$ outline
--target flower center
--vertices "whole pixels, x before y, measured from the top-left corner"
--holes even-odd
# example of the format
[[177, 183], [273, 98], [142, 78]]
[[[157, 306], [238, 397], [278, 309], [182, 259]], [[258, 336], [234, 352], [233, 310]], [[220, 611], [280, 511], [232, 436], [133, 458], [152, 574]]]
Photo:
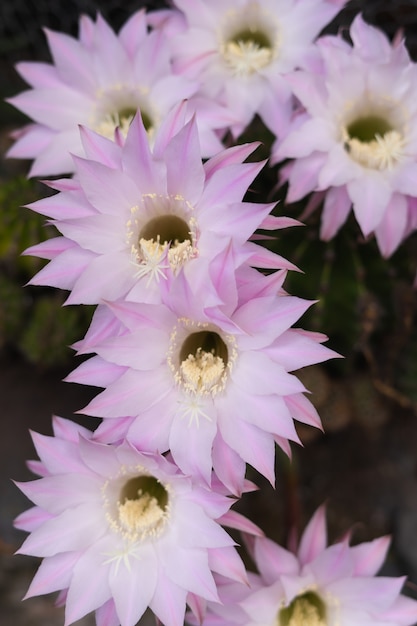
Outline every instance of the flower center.
[[109, 139], [113, 140], [116, 128], [118, 127], [123, 137], [126, 137], [131, 123], [138, 110], [141, 115], [142, 121], [150, 139], [152, 138], [155, 126], [157, 122], [155, 112], [150, 113], [153, 109], [147, 101], [146, 94], [147, 89], [120, 84], [104, 91], [98, 91], [96, 95], [97, 100], [93, 117], [90, 123], [90, 127], [98, 133]]
[[365, 115], [355, 119], [342, 129], [342, 136], [345, 149], [349, 154], [352, 159], [365, 167], [372, 169], [383, 170], [392, 168], [400, 159], [403, 153], [404, 141], [403, 135], [383, 117], [378, 115]]
[[[232, 336], [222, 336], [215, 330], [210, 330], [207, 324], [194, 323], [189, 320], [181, 319], [181, 326], [175, 327], [171, 335], [171, 343], [167, 358], [168, 363], [174, 375], [175, 380], [185, 391], [193, 396], [213, 396], [224, 389], [230, 372], [237, 355], [235, 340]], [[185, 330], [190, 327], [197, 326], [198, 330], [190, 333]]]
[[111, 527], [132, 543], [150, 537], [155, 537], [160, 534], [167, 520], [169, 511], [169, 500], [167, 488], [160, 483], [155, 477], [146, 475], [132, 477], [122, 485], [116, 507], [116, 512], [114, 516], [108, 516]]
[[247, 4], [243, 14], [235, 10], [227, 12], [227, 20], [225, 30], [227, 34], [220, 45], [220, 52], [226, 65], [233, 74], [240, 76], [250, 75], [268, 65], [277, 54], [278, 38], [276, 23], [270, 16], [261, 10], [258, 2], [254, 1]]
[[[175, 276], [187, 261], [196, 256], [197, 250], [195, 246], [196, 237], [196, 219], [185, 215], [193, 208], [180, 197], [171, 198], [150, 194], [142, 197], [143, 203], [142, 207], [136, 206], [131, 209], [132, 218], [127, 223], [127, 242], [130, 247], [132, 262], [137, 269], [136, 275], [138, 278], [148, 276], [148, 286], [154, 278], [158, 283], [161, 277], [166, 278], [165, 270], [170, 268]], [[172, 211], [177, 211], [181, 216]]]
[[277, 626], [327, 626], [326, 615], [326, 606], [320, 597], [314, 592], [309, 591], [298, 596], [291, 602], [289, 606], [282, 608], [279, 612], [277, 622]]

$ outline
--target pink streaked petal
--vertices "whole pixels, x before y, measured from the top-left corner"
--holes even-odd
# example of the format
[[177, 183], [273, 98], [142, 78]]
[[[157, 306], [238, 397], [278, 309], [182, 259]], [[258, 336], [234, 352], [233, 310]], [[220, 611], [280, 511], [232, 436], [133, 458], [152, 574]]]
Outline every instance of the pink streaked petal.
[[87, 493], [94, 500], [94, 491], [100, 488], [99, 479], [91, 475], [85, 467], [83, 472], [77, 467], [77, 472], [73, 475], [71, 484], [69, 484], [64, 474], [49, 475], [37, 480], [24, 483], [15, 483], [20, 490], [38, 506], [50, 512], [57, 514], [65, 513], [65, 507], [74, 507], [82, 505]]
[[57, 256], [75, 245], [73, 242], [63, 237], [58, 237], [49, 239], [26, 249], [22, 254], [26, 256], [35, 256], [39, 258], [51, 260]]
[[414, 162], [409, 162], [407, 163], [399, 164], [395, 172], [392, 177], [392, 184], [394, 189], [399, 192], [408, 195], [415, 197], [417, 194], [417, 164]]
[[327, 544], [326, 510], [324, 506], [322, 506], [317, 509], [306, 528], [302, 536], [298, 550], [298, 555], [301, 565], [304, 565], [312, 561], [326, 548]]
[[296, 556], [268, 538], [255, 539], [254, 550], [254, 555], [256, 564], [263, 579], [268, 586], [277, 581], [282, 574], [295, 575], [299, 574], [299, 564]]
[[[153, 158], [150, 147], [147, 133], [144, 127], [140, 113], [137, 113], [134, 118], [131, 124], [124, 144], [122, 158], [123, 168], [128, 176], [123, 177], [131, 184], [133, 189], [133, 181], [135, 181], [137, 186], [136, 191], [136, 200], [127, 204], [128, 208], [135, 206], [137, 203], [139, 194], [155, 193], [166, 194], [166, 168], [164, 163]], [[115, 207], [116, 212], [119, 207]]]
[[362, 168], [356, 163], [350, 159], [342, 144], [337, 144], [327, 153], [327, 157], [318, 175], [318, 186], [319, 190], [325, 190], [332, 186], [340, 186], [356, 180], [359, 175], [360, 177]]
[[[237, 390], [230, 390], [228, 394], [228, 405], [233, 406], [233, 410], [238, 414], [240, 418], [266, 432], [300, 443], [292, 418], [283, 398], [275, 394], [267, 395], [256, 395], [248, 393], [242, 389]], [[227, 415], [223, 417], [227, 420]]]
[[[169, 444], [174, 460], [184, 473], [198, 476], [202, 478], [205, 482], [210, 483], [212, 465], [211, 452], [213, 441], [217, 431], [217, 425], [215, 412], [213, 407], [205, 403], [201, 409], [204, 414], [197, 417], [194, 424], [192, 414], [187, 415], [187, 400], [184, 400], [184, 407], [177, 408], [177, 414], [174, 418], [172, 424], [169, 437]], [[190, 408], [191, 411], [199, 409]]]
[[76, 455], [73, 454], [73, 443], [59, 438], [46, 436], [35, 432], [31, 432], [32, 438], [37, 454], [44, 464], [48, 471], [54, 474], [67, 472], [76, 473], [85, 473], [85, 466]]
[[397, 598], [404, 583], [405, 577], [394, 578], [378, 576], [373, 578], [365, 577], [359, 577], [351, 578], [347, 581], [343, 580], [336, 580], [328, 586], [329, 592], [335, 595], [345, 606], [356, 606], [364, 609], [382, 617], [384, 611], [390, 607]]
[[239, 603], [250, 617], [249, 623], [273, 624], [276, 618], [281, 602], [285, 598], [280, 581], [275, 581], [270, 587], [262, 587], [256, 590], [245, 598]]
[[381, 221], [375, 230], [375, 233], [379, 248], [383, 256], [387, 258], [393, 254], [405, 237], [407, 228], [409, 211], [407, 198], [395, 192], [392, 196]]
[[98, 356], [94, 356], [81, 364], [64, 378], [65, 382], [75, 383], [102, 387], [106, 387], [119, 379], [122, 374], [126, 371], [126, 368], [118, 366], [114, 364], [106, 362]]
[[399, 626], [410, 626], [417, 622], [417, 607], [416, 602], [414, 599], [401, 595], [396, 600], [393, 605], [385, 610], [383, 614], [385, 620], [392, 621], [393, 624], [398, 622]]
[[49, 557], [59, 553], [77, 550], [83, 550], [97, 540], [98, 535], [103, 527], [103, 513], [94, 502], [94, 506], [81, 505], [69, 508], [58, 516], [46, 521], [27, 538], [17, 553], [35, 556]]
[[29, 124], [12, 135], [16, 142], [10, 147], [6, 153], [6, 158], [33, 158], [37, 156], [39, 151], [45, 150], [49, 144], [54, 134], [54, 132], [46, 127], [35, 124]]
[[91, 252], [75, 247], [73, 247], [63, 252], [53, 259], [28, 282], [28, 284], [37, 285], [45, 285], [64, 289], [71, 290], [76, 282], [80, 273], [86, 269], [93, 256]]
[[117, 36], [109, 25], [98, 12], [96, 23], [96, 34], [94, 42], [95, 54], [95, 62], [94, 66], [95, 74], [95, 79], [100, 87], [105, 89], [114, 85], [125, 84], [129, 82], [129, 66], [130, 68], [129, 58], [126, 51], [121, 44]]
[[25, 91], [14, 97], [9, 100], [15, 107], [22, 111], [37, 122], [59, 132], [63, 129], [68, 129], [75, 126], [79, 123], [88, 124], [88, 120], [93, 104], [90, 98], [68, 86], [62, 84], [59, 89], [53, 88], [47, 88]]
[[91, 435], [91, 431], [77, 423], [67, 419], [54, 415], [52, 419], [52, 425], [54, 436], [77, 444], [79, 440], [80, 435], [87, 438]]
[[219, 420], [219, 428], [222, 436], [225, 442], [240, 455], [243, 460], [251, 465], [270, 481], [273, 486], [275, 482], [274, 463], [275, 453], [274, 440], [272, 436], [256, 427], [241, 420], [231, 414], [228, 419]]
[[88, 205], [78, 193], [60, 193], [44, 198], [27, 205], [28, 208], [42, 215], [59, 220], [64, 219], [72, 219], [90, 216], [95, 213], [94, 209]]
[[254, 347], [258, 348], [263, 347], [272, 341], [291, 326], [312, 304], [312, 302], [297, 297], [289, 296], [276, 297], [270, 296], [250, 300], [242, 305], [237, 311], [234, 316], [234, 321], [247, 335], [239, 338], [239, 343], [243, 349], [250, 349]]
[[[218, 601], [216, 586], [209, 568], [207, 551], [203, 550], [179, 550], [177, 546], [165, 543], [161, 548], [164, 551], [160, 555], [165, 571], [170, 580], [186, 590], [201, 596], [207, 600]], [[182, 567], [177, 567], [180, 562]]]
[[[154, 409], [152, 407], [148, 410], [141, 412], [140, 416], [133, 420], [128, 426], [126, 433], [127, 438], [140, 450], [157, 451], [164, 454], [169, 448], [169, 435], [176, 406], [175, 401], [174, 394], [168, 394], [159, 400], [158, 405], [158, 413], [156, 418]], [[110, 425], [105, 432], [110, 432]], [[113, 423], [114, 420], [105, 420], [105, 422], [109, 421]], [[105, 427], [105, 423], [103, 423], [103, 428]]]
[[72, 173], [74, 170], [73, 155], [80, 155], [82, 152], [82, 147], [76, 127], [69, 130], [65, 130], [53, 134], [47, 146], [41, 152], [37, 153], [36, 157], [30, 169], [29, 176], [34, 177], [57, 175], [64, 173]]
[[149, 604], [150, 609], [153, 611], [162, 624], [168, 624], [171, 626], [182, 626], [184, 622], [184, 618], [186, 606], [187, 591], [170, 580], [161, 568], [158, 571], [158, 582], [155, 588], [154, 594]]
[[237, 582], [248, 585], [248, 579], [245, 567], [239, 555], [234, 547], [224, 547], [220, 549], [213, 549], [209, 550], [209, 565], [211, 570], [219, 574]]
[[66, 237], [78, 243], [82, 248], [93, 251], [98, 254], [126, 251], [127, 246], [126, 241], [126, 220], [119, 216], [111, 215], [90, 215], [92, 216], [82, 217], [76, 219], [62, 220], [59, 223], [59, 231]]
[[305, 391], [303, 384], [294, 376], [286, 372], [283, 367], [278, 364], [273, 362], [269, 357], [262, 352], [246, 351], [241, 354], [232, 371], [231, 376], [235, 384], [243, 392], [256, 395], [268, 395], [272, 394], [283, 395], [290, 395]]
[[323, 208], [320, 232], [320, 238], [325, 241], [328, 241], [333, 238], [340, 228], [345, 222], [348, 216], [352, 206], [352, 201], [347, 192], [346, 186], [335, 187], [328, 190], [326, 194]]
[[[69, 76], [72, 85], [73, 83], [80, 92], [88, 92], [93, 96], [96, 85], [93, 72], [91, 70], [91, 65], [88, 53], [84, 47], [75, 39], [64, 33], [55, 32], [49, 29], [44, 29], [55, 66], [60, 75], [62, 81], [68, 80]], [[60, 88], [65, 84], [62, 82]]]
[[122, 626], [135, 626], [149, 605], [155, 592], [156, 587], [158, 584], [158, 565], [153, 545], [152, 543], [142, 543], [140, 549], [140, 558], [137, 560], [134, 556], [129, 560], [130, 568], [123, 561], [118, 568], [116, 564], [111, 565], [109, 576], [109, 584], [115, 604], [118, 617]]
[[127, 215], [130, 215], [130, 209], [138, 204], [142, 193], [130, 177], [125, 175], [122, 171], [107, 166], [97, 162], [79, 158], [74, 159], [78, 179], [88, 201], [101, 213], [118, 216], [122, 210], [127, 211]]
[[66, 600], [65, 619], [65, 624], [71, 624], [105, 603], [110, 599], [111, 595], [108, 582], [108, 569], [103, 563], [104, 559], [103, 552], [108, 545], [108, 541], [104, 541], [102, 550], [99, 543], [95, 543], [90, 549], [85, 551], [79, 558], [73, 569], [73, 573]]
[[139, 372], [128, 370], [117, 381], [112, 384], [88, 404], [81, 412], [90, 415], [105, 417], [135, 416], [152, 407], [158, 412], [158, 404], [166, 395], [170, 393], [173, 385], [172, 375], [168, 367], [155, 370]]
[[121, 161], [121, 151], [119, 146], [114, 142], [88, 129], [84, 126], [80, 126], [80, 138], [87, 158], [101, 163], [113, 169], [120, 167]]
[[184, 126], [186, 118], [187, 108], [187, 102], [184, 99], [171, 109], [161, 125], [155, 138], [154, 149], [153, 153], [155, 158], [162, 159], [168, 145], [171, 140]]
[[[84, 268], [82, 273], [77, 279], [72, 286], [72, 292], [68, 297], [67, 304], [98, 304], [105, 300], [111, 301], [123, 296], [128, 292], [134, 281], [133, 275], [134, 273], [133, 268], [131, 274], [126, 272], [127, 256], [125, 251], [117, 252], [118, 251], [99, 256], [93, 257], [89, 264]], [[87, 254], [88, 250], [83, 253]]]
[[390, 42], [383, 31], [370, 25], [363, 20], [363, 18], [359, 13], [352, 22], [350, 29], [350, 34], [354, 47], [360, 54], [361, 58], [369, 62], [375, 62], [379, 63], [383, 60], [388, 61], [392, 53]]
[[314, 560], [306, 564], [303, 568], [303, 572], [310, 573], [313, 575], [319, 585], [327, 586], [337, 582], [346, 578], [352, 579], [353, 569], [353, 563], [349, 553], [349, 546], [346, 540], [341, 543], [335, 544], [318, 554]]
[[246, 192], [249, 186], [264, 166], [266, 162], [252, 162], [254, 163], [232, 164], [213, 172], [210, 178], [207, 182], [200, 202], [201, 209], [204, 211], [211, 211], [212, 206], [220, 204], [223, 208], [227, 204], [240, 201]]
[[313, 152], [310, 156], [298, 159], [288, 165], [288, 171], [289, 187], [286, 199], [286, 203], [293, 203], [299, 200], [317, 188], [319, 174], [326, 160], [326, 155], [321, 152]]
[[192, 593], [187, 593], [187, 603], [194, 616], [197, 620], [198, 624], [201, 626], [205, 618], [207, 611], [207, 602], [202, 598], [196, 594]]
[[78, 448], [79, 454], [85, 465], [87, 467], [95, 473], [106, 478], [110, 475], [117, 475], [117, 473], [120, 469], [119, 463], [112, 447], [97, 442], [93, 442], [86, 438], [80, 437]]
[[234, 510], [230, 510], [222, 515], [217, 521], [221, 524], [227, 527], [239, 530], [241, 532], [254, 536], [259, 537], [263, 537], [264, 533], [258, 526], [248, 519], [243, 515]]
[[353, 209], [355, 216], [364, 235], [368, 236], [381, 222], [392, 196], [392, 191], [389, 184], [379, 172], [368, 171], [366, 176], [355, 179], [347, 184], [347, 191], [353, 203]]
[[[112, 443], [110, 444], [120, 443], [125, 439], [130, 426], [135, 418], [129, 417], [121, 417], [115, 419], [103, 420], [95, 430], [93, 436], [93, 440], [102, 443]], [[158, 450], [154, 446], [153, 451]], [[135, 445], [134, 439], [132, 442]], [[141, 449], [139, 445], [139, 449]]]
[[147, 17], [145, 8], [133, 13], [124, 24], [119, 32], [119, 39], [131, 58], [133, 58], [138, 48], [146, 38], [147, 30]]
[[166, 358], [167, 346], [166, 332], [155, 328], [150, 328], [143, 332], [134, 333], [122, 336], [108, 338], [96, 346], [96, 352], [103, 358], [113, 362], [119, 365], [130, 367], [137, 370], [151, 370], [161, 365]]
[[175, 540], [177, 544], [183, 548], [187, 548], [195, 549], [199, 547], [208, 548], [226, 548], [234, 545], [234, 541], [219, 524], [208, 517], [201, 507], [190, 501], [185, 501], [176, 503], [175, 512], [175, 520], [178, 526], [175, 532], [176, 537]]
[[331, 358], [337, 358], [339, 355], [335, 352], [296, 329], [290, 329], [285, 332], [269, 347], [265, 348], [264, 352], [272, 359], [284, 367], [286, 371], [293, 371], [306, 366], [326, 361]]
[[113, 599], [110, 599], [101, 606], [97, 608], [95, 612], [96, 626], [120, 626], [120, 621], [117, 614]]
[[40, 565], [24, 598], [25, 599], [35, 596], [62, 590], [68, 588], [71, 578], [73, 569], [80, 556], [78, 552], [70, 552], [56, 555], [43, 560]]
[[213, 467], [217, 475], [223, 484], [234, 494], [240, 496], [243, 490], [243, 479], [245, 474], [246, 466], [242, 458], [231, 447], [226, 444], [218, 431], [213, 442], [212, 457]]
[[201, 154], [196, 123], [194, 117], [178, 134], [174, 136], [166, 148], [165, 155], [166, 162], [170, 165], [167, 169], [167, 181], [168, 193], [173, 196], [179, 195], [194, 205], [199, 201], [204, 188], [205, 175], [201, 158]]
[[320, 418], [313, 404], [302, 394], [293, 394], [285, 397], [285, 401], [290, 411], [293, 418], [298, 421], [318, 428], [322, 430], [322, 426]]
[[29, 61], [31, 62], [20, 62], [15, 65], [15, 69], [26, 82], [31, 86], [41, 88], [50, 88], [48, 87], [56, 88], [61, 86], [62, 82], [58, 74], [56, 67], [48, 63]]
[[371, 541], [351, 547], [351, 553], [355, 563], [355, 575], [360, 576], [374, 576], [381, 568], [385, 559], [392, 539], [388, 536], [384, 536]]
[[254, 142], [252, 143], [240, 144], [223, 150], [211, 158], [204, 164], [204, 168], [207, 182], [215, 172], [229, 165], [242, 163], [260, 146], [260, 142]]
[[248, 256], [247, 261], [252, 267], [265, 269], [280, 270], [282, 269], [296, 271], [301, 271], [295, 265], [280, 255], [265, 248], [248, 241], [244, 246], [244, 251]]
[[20, 514], [14, 521], [14, 527], [20, 530], [23, 530], [27, 532], [31, 532], [38, 528], [45, 522], [53, 518], [53, 515], [35, 506]]

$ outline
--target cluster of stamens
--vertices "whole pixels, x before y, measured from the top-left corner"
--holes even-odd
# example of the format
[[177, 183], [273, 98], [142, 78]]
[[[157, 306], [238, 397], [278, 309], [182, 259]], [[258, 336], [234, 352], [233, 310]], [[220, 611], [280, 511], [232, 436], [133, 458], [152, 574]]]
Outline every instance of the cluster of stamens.
[[235, 11], [227, 11], [223, 32], [227, 34], [220, 43], [220, 53], [228, 69], [234, 74], [241, 77], [250, 75], [269, 65], [278, 53], [279, 42], [277, 25], [272, 16], [264, 13], [261, 9], [258, 2], [249, 2], [243, 15]]
[[[107, 481], [103, 487], [103, 496], [107, 521], [111, 529], [123, 537], [128, 544], [135, 544], [145, 539], [158, 537], [162, 532], [168, 518], [170, 509], [168, 498], [169, 487], [162, 484], [152, 476], [145, 474], [129, 478], [123, 483], [116, 503], [107, 495], [112, 481]], [[117, 484], [121, 481], [116, 479]]]
[[[143, 224], [143, 211], [141, 207], [135, 205], [131, 210], [131, 216], [126, 225], [126, 242], [130, 249], [131, 261], [136, 269], [135, 278], [148, 277], [147, 286], [154, 280], [158, 282], [161, 277], [166, 279], [166, 270], [170, 268], [174, 276], [178, 274], [184, 265], [191, 259], [197, 256], [198, 251], [194, 243], [197, 237], [197, 229], [195, 217], [188, 217], [187, 221], [183, 218], [171, 213], [158, 215]], [[143, 199], [162, 203], [177, 202], [185, 203], [190, 208], [183, 198], [178, 197], [170, 198], [161, 197], [156, 194], [147, 194]], [[158, 229], [164, 234], [159, 234]]]
[[[167, 362], [174, 376], [175, 382], [185, 391], [193, 397], [214, 396], [225, 389], [230, 372], [237, 357], [236, 341], [233, 336], [220, 334], [206, 323], [197, 323], [182, 317], [171, 333], [170, 344], [167, 356]], [[188, 333], [183, 330], [191, 328], [196, 332]], [[216, 347], [210, 347], [213, 342]]]
[[282, 608], [278, 615], [277, 626], [327, 626], [326, 613], [325, 604], [316, 593], [309, 591], [296, 597], [289, 606]]

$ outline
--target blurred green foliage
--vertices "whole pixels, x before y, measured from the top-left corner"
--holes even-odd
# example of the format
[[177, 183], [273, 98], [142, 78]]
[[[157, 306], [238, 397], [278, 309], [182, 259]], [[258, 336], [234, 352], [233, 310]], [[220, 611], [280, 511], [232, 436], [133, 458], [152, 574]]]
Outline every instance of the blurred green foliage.
[[72, 353], [68, 346], [83, 335], [88, 325], [91, 314], [90, 307], [62, 307], [66, 295], [53, 289], [35, 287], [23, 287], [43, 265], [44, 261], [34, 257], [20, 255], [25, 249], [56, 234], [53, 227], [45, 225], [45, 218], [23, 206], [47, 194], [46, 188], [39, 183], [19, 175], [9, 180], [0, 182], [0, 354], [8, 351], [19, 352], [30, 362], [45, 368], [64, 365], [70, 358]]

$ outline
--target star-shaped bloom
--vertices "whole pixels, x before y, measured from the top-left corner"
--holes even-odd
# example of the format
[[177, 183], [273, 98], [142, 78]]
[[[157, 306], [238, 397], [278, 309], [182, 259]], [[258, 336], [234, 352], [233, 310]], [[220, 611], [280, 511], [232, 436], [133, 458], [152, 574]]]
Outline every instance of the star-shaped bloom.
[[238, 122], [231, 127], [236, 136], [251, 122], [255, 113], [259, 114], [266, 123], [273, 109], [275, 118], [280, 117], [281, 131], [286, 127], [292, 106], [291, 91], [283, 79], [284, 74], [297, 68], [309, 53], [311, 45], [320, 32], [333, 18], [344, 4], [345, 0], [250, 0], [175, 0], [174, 5], [183, 12], [185, 22], [183, 33], [173, 38], [174, 70], [200, 83], [200, 93], [224, 105], [238, 117]]
[[127, 443], [113, 446], [91, 441], [91, 433], [73, 423], [57, 418], [54, 422], [55, 437], [49, 437], [33, 433], [33, 439], [40, 461], [30, 464], [41, 479], [17, 485], [36, 505], [18, 517], [16, 526], [31, 533], [18, 552], [44, 558], [31, 584], [26, 597], [61, 591], [60, 598], [66, 605], [65, 624], [71, 624], [90, 612], [96, 611], [97, 625], [114, 624], [134, 626], [148, 606], [166, 626], [179, 626], [183, 624], [187, 595], [192, 594], [207, 600], [217, 601], [217, 592], [212, 573], [218, 572], [244, 582], [246, 578], [245, 569], [235, 550], [233, 541], [220, 525], [219, 521], [234, 520], [229, 509], [234, 499], [195, 484], [191, 478], [184, 476], [172, 462], [157, 454], [142, 454]]
[[352, 208], [364, 236], [374, 233], [382, 254], [386, 257], [390, 256], [401, 242], [415, 227], [415, 211], [417, 192], [417, 66], [410, 59], [403, 42], [395, 41], [392, 45], [381, 31], [365, 23], [360, 15], [355, 18], [350, 31], [352, 46], [338, 37], [324, 37], [317, 42], [320, 59], [316, 64], [316, 71], [301, 70], [288, 77], [294, 92], [305, 110], [297, 115], [286, 137], [273, 148], [273, 161], [289, 157], [297, 160], [288, 167], [285, 174], [289, 181], [288, 201], [292, 203], [312, 191], [326, 192], [322, 216], [321, 237], [325, 240], [331, 239], [345, 222]]
[[33, 284], [53, 286], [71, 290], [67, 303], [96, 304], [103, 300], [111, 301], [123, 297], [136, 301], [157, 302], [164, 296], [168, 299], [179, 279], [185, 281], [191, 293], [202, 283], [206, 287], [205, 304], [217, 303], [220, 297], [218, 284], [226, 274], [233, 280], [233, 271], [243, 263], [274, 269], [294, 267], [291, 263], [248, 240], [258, 228], [274, 228], [280, 225], [280, 219], [269, 215], [273, 205], [241, 202], [248, 186], [263, 167], [260, 162], [242, 163], [258, 144], [247, 144], [223, 150], [203, 164], [195, 118], [186, 123], [186, 102], [173, 109], [156, 134], [154, 148], [150, 147], [142, 117], [137, 115], [129, 128], [125, 141], [120, 145], [87, 129], [82, 129], [82, 138], [87, 158], [76, 158], [76, 178], [50, 183], [59, 193], [31, 204], [30, 208], [53, 219], [53, 223], [63, 236], [32, 247], [25, 252], [51, 260], [32, 280]]
[[252, 590], [242, 585], [225, 583], [218, 589], [222, 604], [209, 603], [209, 610], [204, 626], [332, 626], [412, 626], [417, 621], [417, 601], [400, 594], [405, 579], [376, 575], [384, 561], [390, 542], [388, 537], [383, 537], [351, 547], [348, 538], [328, 547], [324, 508], [320, 508], [313, 517], [305, 530], [296, 553], [287, 550], [265, 537], [255, 538], [252, 557], [261, 575], [251, 577]]
[[74, 172], [74, 164], [70, 154], [84, 155], [77, 125], [84, 125], [113, 140], [114, 130], [118, 128], [124, 137], [135, 114], [140, 110], [150, 141], [172, 107], [186, 98], [191, 98], [190, 114], [197, 113], [204, 156], [209, 156], [220, 150], [221, 144], [214, 130], [227, 128], [234, 119], [225, 109], [200, 97], [193, 98], [199, 85], [172, 73], [170, 54], [163, 29], [149, 30], [146, 11], [142, 10], [132, 15], [117, 35], [99, 14], [95, 22], [85, 15], [81, 16], [79, 39], [51, 30], [45, 30], [52, 57], [54, 63], [22, 62], [17, 65], [17, 71], [31, 87], [8, 101], [32, 119], [33, 123], [15, 133], [16, 141], [9, 152], [10, 157], [35, 159], [29, 174], [33, 176], [47, 176]]
[[262, 279], [258, 273], [256, 287], [246, 284], [240, 289], [244, 294], [233, 313], [227, 316], [218, 306], [201, 313], [200, 298], [179, 302], [175, 311], [163, 305], [114, 302], [106, 309], [99, 307], [85, 340], [76, 345], [81, 352], [94, 352], [98, 355], [85, 362], [68, 377], [69, 381], [106, 387], [82, 412], [105, 419], [94, 435], [101, 440], [113, 441], [126, 437], [141, 449], [165, 451], [170, 449], [174, 460], [183, 471], [209, 481], [212, 469], [233, 493], [240, 493], [246, 463], [250, 464], [274, 483], [274, 445], [276, 441], [289, 455], [289, 441], [299, 441], [293, 422], [293, 418], [320, 428], [320, 418], [303, 393], [306, 389], [291, 371], [334, 357], [335, 353], [323, 346], [324, 335], [289, 328], [312, 303], [296, 297], [276, 294], [276, 277]]

